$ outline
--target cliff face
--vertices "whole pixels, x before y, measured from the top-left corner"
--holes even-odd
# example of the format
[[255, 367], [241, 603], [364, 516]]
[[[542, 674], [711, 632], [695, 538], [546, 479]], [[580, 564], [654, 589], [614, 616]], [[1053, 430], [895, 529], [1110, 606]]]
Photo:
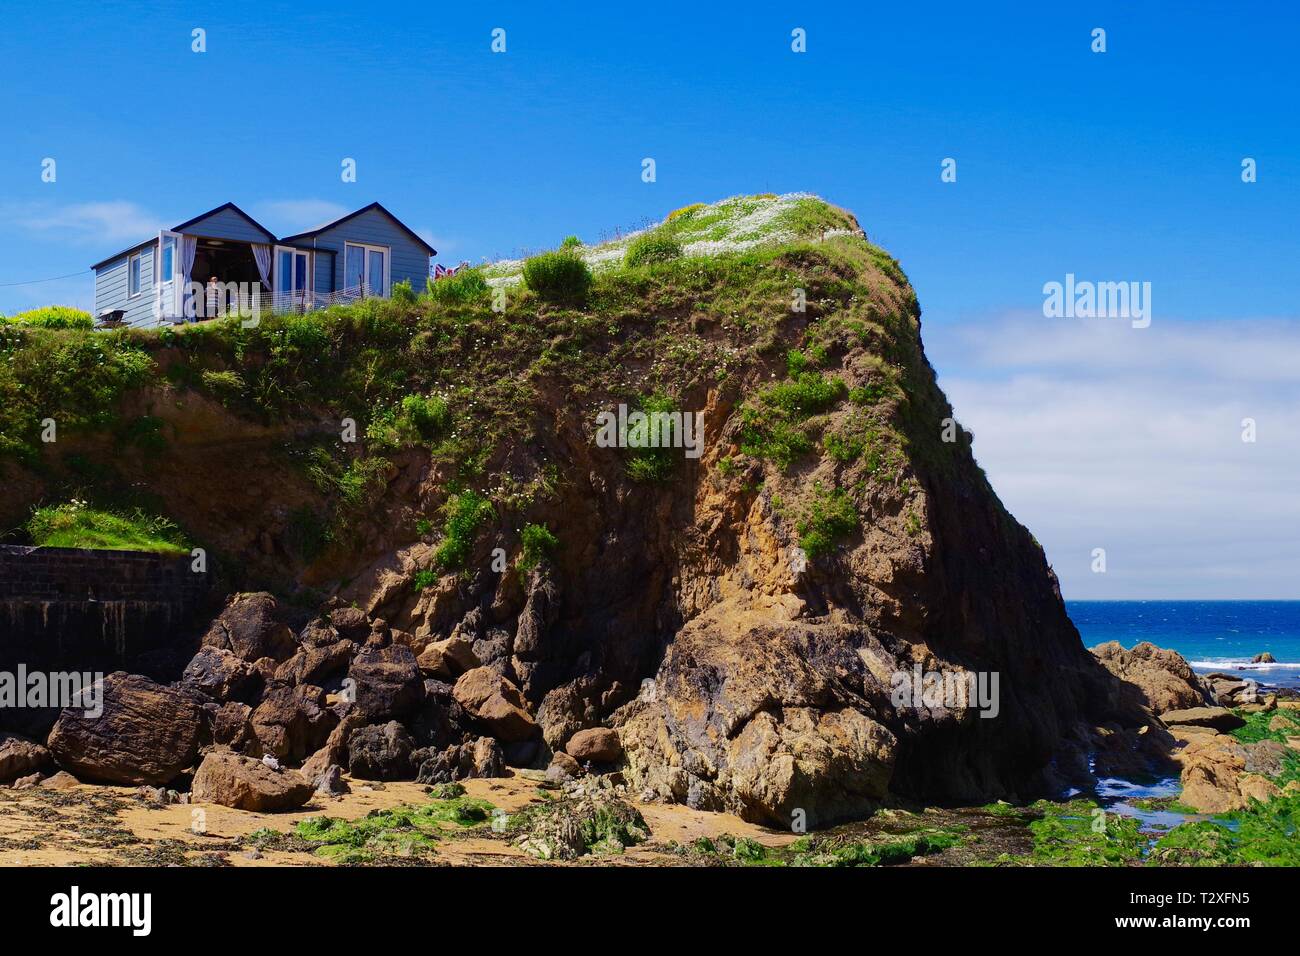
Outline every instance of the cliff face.
[[[1081, 645], [1040, 547], [996, 500], [922, 353], [917, 300], [896, 262], [866, 240], [850, 216], [802, 196], [691, 208], [659, 228], [683, 244], [687, 256], [652, 265], [600, 272], [584, 306], [554, 306], [512, 284], [509, 267], [496, 269], [508, 303], [496, 314], [486, 294], [459, 303], [378, 304], [240, 330], [230, 326], [159, 341], [134, 333], [124, 343], [153, 357], [153, 377], [120, 390], [120, 407], [159, 423], [164, 445], [136, 453], [88, 428], [68, 439], [80, 457], [112, 465], [111, 486], [144, 486], [163, 510], [240, 572], [240, 583], [296, 588], [305, 600], [334, 595], [384, 620], [416, 649], [452, 634], [470, 641], [479, 660], [517, 684], [554, 749], [580, 729], [604, 724], [620, 730], [630, 783], [659, 796], [787, 826], [802, 816], [810, 826], [863, 813], [889, 797], [953, 802], [1024, 796], [1056, 787], [1084, 771], [1078, 746], [1108, 713], [1105, 672]], [[703, 414], [701, 454], [597, 444], [598, 416], [620, 406]], [[959, 699], [899, 700], [899, 688], [930, 674], [975, 681], [991, 694], [983, 715]], [[47, 455], [40, 468], [6, 465], [29, 502], [74, 482], [65, 462]], [[400, 401], [404, 394], [438, 400], [424, 422]], [[336, 441], [348, 418], [360, 422], [357, 444]]]

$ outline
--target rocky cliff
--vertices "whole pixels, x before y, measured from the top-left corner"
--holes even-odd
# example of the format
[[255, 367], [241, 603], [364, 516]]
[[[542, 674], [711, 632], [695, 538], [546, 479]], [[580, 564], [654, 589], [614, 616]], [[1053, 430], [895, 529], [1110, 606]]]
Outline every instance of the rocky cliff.
[[[210, 323], [181, 331], [112, 333], [87, 346], [83, 333], [26, 333], [0, 387], [15, 399], [5, 424], [9, 525], [34, 503], [72, 492], [146, 500], [212, 551], [232, 586], [272, 588], [303, 609], [264, 679], [302, 685], [275, 669], [291, 657], [310, 670], [336, 642], [331, 615], [353, 607], [394, 646], [468, 648], [484, 673], [454, 703], [482, 726], [501, 726], [465, 702], [535, 721], [537, 730], [502, 735], [509, 762], [542, 764], [583, 729], [613, 728], [621, 741], [623, 773], [637, 791], [786, 826], [801, 816], [811, 826], [866, 813], [885, 800], [960, 802], [1039, 795], [1085, 775], [1097, 724], [1134, 728], [1146, 719], [1079, 641], [1041, 548], [997, 501], [923, 354], [918, 300], [897, 262], [867, 239], [852, 216], [811, 197], [750, 197], [681, 210], [650, 232], [666, 251], [638, 260], [635, 235], [579, 250], [596, 275], [580, 297], [561, 299], [520, 283], [510, 262], [432, 294], [299, 316]], [[598, 442], [601, 421], [633, 412], [702, 415], [697, 447], [645, 447], [636, 421]], [[350, 645], [313, 678], [326, 688], [359, 666]], [[34, 423], [49, 416], [68, 424], [55, 447], [32, 442]], [[31, 384], [81, 369], [90, 380], [62, 390]], [[984, 687], [986, 700], [941, 693], [960, 686]], [[108, 419], [83, 407], [88, 395], [115, 411]]]

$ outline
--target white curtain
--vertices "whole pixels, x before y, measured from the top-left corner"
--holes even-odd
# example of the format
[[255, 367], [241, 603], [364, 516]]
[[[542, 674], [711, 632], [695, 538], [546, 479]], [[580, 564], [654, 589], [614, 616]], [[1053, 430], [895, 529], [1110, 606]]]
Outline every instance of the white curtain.
[[179, 262], [181, 277], [180, 315], [183, 317], [187, 316], [187, 302], [193, 265], [196, 257], [197, 237], [192, 235], [181, 234], [178, 242], [180, 260]]
[[272, 247], [265, 244], [252, 244], [252, 249], [261, 280], [269, 292], [271, 288], [270, 274], [272, 258]]

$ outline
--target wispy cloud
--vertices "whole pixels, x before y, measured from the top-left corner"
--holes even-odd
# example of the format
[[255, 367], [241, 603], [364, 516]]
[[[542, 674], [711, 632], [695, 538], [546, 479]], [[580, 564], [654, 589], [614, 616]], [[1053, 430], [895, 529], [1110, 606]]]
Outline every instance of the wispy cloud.
[[284, 235], [309, 230], [339, 218], [354, 210], [333, 202], [319, 199], [266, 200], [253, 206], [250, 213], [274, 232]]
[[0, 205], [0, 221], [33, 236], [52, 241], [110, 245], [145, 240], [165, 227], [163, 220], [134, 202], [120, 200], [82, 203], [60, 206], [41, 203], [10, 204]]
[[[1036, 317], [926, 328], [927, 347], [959, 419], [974, 432], [977, 456], [1006, 505], [1043, 543], [1069, 597], [1300, 597], [1300, 498], [1294, 491], [1300, 467], [1300, 422], [1293, 411], [1300, 403], [1300, 321], [1157, 322], [1145, 330], [1114, 322], [1065, 322]], [[1106, 548], [1107, 573], [1092, 573], [1092, 549]], [[1242, 420], [1256, 421], [1256, 442], [1242, 441]]]

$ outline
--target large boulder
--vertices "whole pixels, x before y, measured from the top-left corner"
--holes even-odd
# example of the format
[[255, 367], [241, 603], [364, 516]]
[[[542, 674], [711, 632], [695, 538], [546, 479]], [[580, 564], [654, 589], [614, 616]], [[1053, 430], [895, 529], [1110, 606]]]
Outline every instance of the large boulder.
[[415, 746], [414, 741], [398, 721], [390, 721], [386, 724], [365, 726], [354, 731], [348, 741], [349, 772], [354, 778], [391, 781], [411, 778], [413, 774], [411, 756]]
[[329, 624], [341, 637], [354, 642], [364, 642], [371, 631], [371, 624], [366, 614], [358, 608], [346, 607], [336, 608], [329, 612]]
[[279, 663], [290, 657], [297, 648], [292, 630], [279, 619], [279, 609], [274, 597], [267, 592], [252, 593], [239, 593], [232, 596], [220, 614], [212, 623], [202, 639], [203, 646], [228, 650], [244, 661], [253, 662], [261, 658], [268, 657]]
[[472, 741], [446, 748], [440, 751], [430, 748], [418, 750], [411, 756], [417, 767], [417, 782], [435, 784], [470, 778], [496, 778], [505, 776], [505, 756], [500, 746], [493, 738], [480, 737]]
[[606, 728], [593, 728], [579, 731], [572, 736], [565, 747], [567, 754], [581, 763], [608, 763], [618, 760], [622, 753], [622, 748], [617, 732]]
[[254, 700], [262, 684], [261, 676], [251, 664], [224, 648], [204, 645], [185, 668], [181, 682], [217, 702], [234, 701], [249, 702]]
[[203, 705], [204, 734], [202, 740], [203, 744], [212, 744], [234, 750], [243, 751], [253, 738], [251, 723], [252, 708], [248, 705], [237, 701], [229, 701], [222, 704], [208, 702]]
[[1202, 813], [1221, 813], [1247, 808], [1251, 799], [1266, 802], [1278, 794], [1277, 785], [1264, 774], [1282, 767], [1282, 760], [1277, 745], [1272, 741], [1244, 744], [1229, 735], [1217, 734], [1194, 737], [1180, 755], [1183, 766], [1181, 777], [1183, 788], [1179, 801]]
[[1183, 657], [1174, 651], [1160, 648], [1147, 642], [1138, 643], [1132, 650], [1125, 650], [1116, 640], [1092, 647], [1092, 653], [1121, 684], [1117, 690], [1124, 702], [1136, 702], [1158, 716], [1168, 711], [1213, 705], [1214, 701], [1206, 682], [1196, 675]]
[[195, 803], [212, 803], [237, 809], [258, 812], [274, 812], [296, 810], [308, 802], [314, 791], [313, 784], [294, 770], [272, 768], [262, 761], [230, 752], [215, 751], [205, 756], [194, 777], [190, 800]]
[[[877, 806], [887, 796], [898, 753], [898, 740], [858, 688], [881, 686], [866, 665], [867, 649], [857, 653], [852, 632], [800, 622], [776, 624], [729, 613], [721, 607], [682, 628], [661, 664], [654, 689], [616, 715], [627, 763], [624, 773], [633, 789], [702, 809], [730, 811], [752, 821], [788, 827], [798, 810], [811, 828], [862, 815]], [[926, 721], [950, 720], [955, 727], [961, 718], [936, 709], [925, 714]], [[943, 764], [943, 771], [956, 781], [961, 765]], [[888, 678], [883, 652], [872, 647], [870, 657], [881, 655], [880, 672]], [[977, 732], [994, 722], [972, 719]], [[886, 682], [876, 698], [888, 700]]]
[[356, 648], [350, 641], [338, 640], [332, 643], [318, 646], [304, 644], [293, 656], [278, 666], [274, 676], [276, 680], [289, 685], [308, 684], [322, 686], [331, 678], [346, 670]]
[[0, 733], [0, 784], [8, 784], [19, 778], [44, 770], [50, 765], [51, 756], [46, 747], [34, 741], [16, 734]]
[[384, 647], [363, 647], [352, 660], [348, 675], [355, 683], [355, 706], [372, 722], [402, 717], [417, 711], [424, 698], [424, 681], [412, 649], [401, 645], [391, 645]]
[[168, 783], [193, 764], [197, 755], [201, 730], [200, 700], [191, 692], [159, 685], [142, 676], [115, 672], [102, 679], [102, 713], [93, 717], [82, 709], [64, 708], [50, 735], [48, 745], [57, 763], [83, 780], [130, 785], [160, 785]]
[[453, 680], [468, 671], [480, 666], [480, 662], [474, 653], [472, 645], [468, 641], [458, 637], [453, 637], [445, 640], [432, 642], [425, 646], [417, 660], [422, 673], [429, 677], [447, 680]]
[[331, 765], [347, 766], [348, 762], [348, 742], [353, 732], [366, 724], [365, 717], [354, 709], [348, 709], [340, 718], [338, 723], [330, 733], [324, 745], [307, 759], [302, 766], [301, 771], [305, 777], [314, 781]]
[[304, 684], [291, 687], [284, 685], [273, 685], [251, 716], [252, 731], [262, 753], [270, 754], [279, 759], [295, 762], [302, 761], [322, 747], [338, 721], [337, 715], [326, 706], [325, 693], [321, 687]]
[[453, 692], [455, 700], [471, 717], [483, 725], [494, 737], [507, 742], [527, 740], [537, 735], [539, 728], [531, 715], [519, 690], [511, 681], [487, 667], [479, 667], [464, 673], [456, 682]]
[[1247, 722], [1226, 708], [1214, 706], [1202, 706], [1192, 708], [1166, 711], [1161, 716], [1161, 720], [1169, 726], [1183, 725], [1210, 728], [1220, 732], [1228, 732], [1243, 726]]

